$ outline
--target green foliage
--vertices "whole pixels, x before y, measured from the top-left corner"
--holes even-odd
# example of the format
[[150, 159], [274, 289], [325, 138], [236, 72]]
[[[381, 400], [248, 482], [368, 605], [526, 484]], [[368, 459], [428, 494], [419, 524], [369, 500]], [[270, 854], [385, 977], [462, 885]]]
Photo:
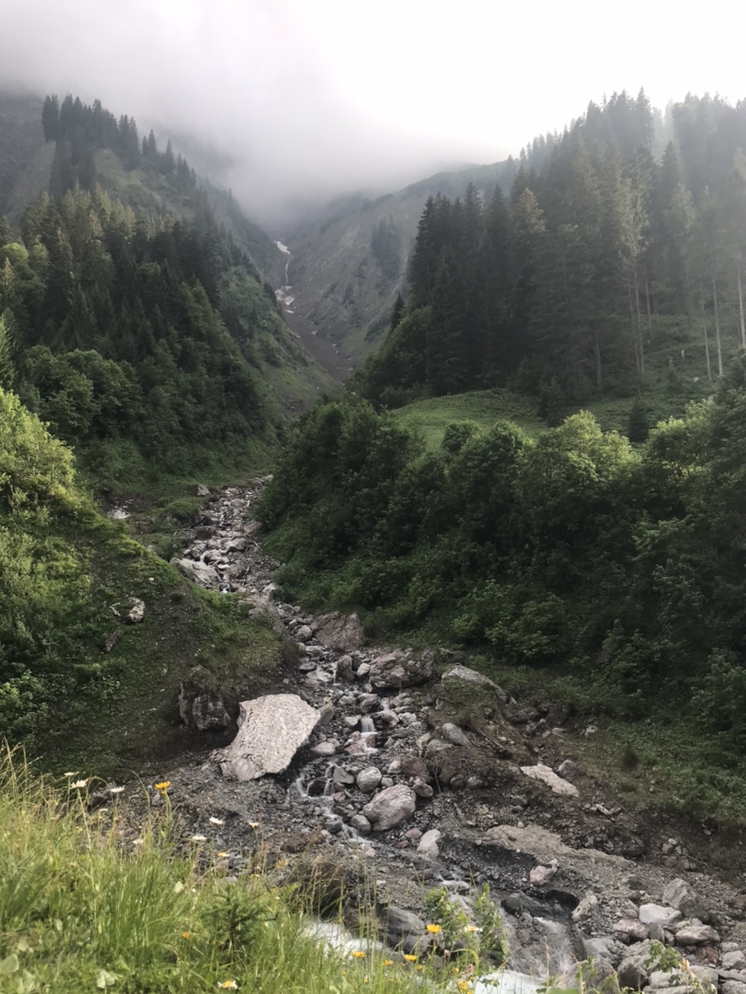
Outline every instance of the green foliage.
[[258, 446], [271, 439], [270, 402], [257, 374], [264, 362], [280, 365], [301, 361], [298, 354], [290, 354], [280, 331], [281, 321], [264, 292], [253, 265], [210, 223], [201, 231], [185, 228], [174, 217], [140, 217], [96, 188], [90, 193], [75, 190], [56, 200], [45, 197], [29, 207], [22, 221], [23, 240], [0, 248], [0, 308], [6, 307], [0, 326], [0, 381], [14, 381], [24, 402], [77, 450], [80, 466], [102, 484], [132, 486], [138, 476], [209, 474], [222, 459], [246, 464]]

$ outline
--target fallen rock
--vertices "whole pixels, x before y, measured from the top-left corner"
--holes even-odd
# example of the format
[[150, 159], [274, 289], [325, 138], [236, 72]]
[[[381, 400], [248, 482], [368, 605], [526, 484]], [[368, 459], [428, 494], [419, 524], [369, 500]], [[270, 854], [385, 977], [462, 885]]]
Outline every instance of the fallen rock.
[[649, 964], [652, 958], [649, 940], [636, 945], [620, 963], [617, 968], [617, 974], [620, 987], [640, 990], [648, 984], [652, 970]]
[[[594, 893], [590, 892], [586, 893], [572, 913], [572, 920], [576, 923], [583, 920], [594, 912], [598, 908], [599, 902], [598, 898]], [[609, 959], [607, 954], [605, 959]]]
[[441, 678], [443, 682], [450, 679], [455, 679], [491, 688], [496, 692], [499, 699], [506, 704], [508, 700], [508, 696], [500, 687], [487, 677], [475, 670], [460, 664], [452, 666]]
[[403, 952], [408, 953], [417, 946], [419, 941], [426, 931], [425, 923], [413, 912], [395, 907], [389, 907], [384, 927], [388, 942], [393, 947], [401, 947]]
[[543, 887], [548, 885], [557, 872], [557, 866], [548, 866], [540, 865], [535, 867], [530, 871], [529, 880], [531, 886], [538, 887]]
[[433, 654], [427, 651], [417, 658], [401, 652], [394, 652], [378, 657], [372, 662], [369, 677], [370, 682], [374, 689], [381, 690], [388, 688], [400, 688], [425, 683], [432, 677], [432, 666]]
[[648, 927], [637, 919], [627, 918], [620, 920], [614, 924], [613, 929], [616, 936], [623, 942], [629, 945], [643, 941], [648, 938]]
[[579, 796], [579, 791], [573, 784], [559, 776], [549, 767], [543, 764], [538, 764], [531, 766], [520, 767], [522, 773], [530, 778], [538, 780], [544, 783], [556, 794], [570, 796]]
[[376, 767], [372, 766], [364, 769], [358, 773], [356, 780], [358, 789], [363, 793], [371, 793], [377, 789], [381, 782], [382, 778], [381, 771]]
[[556, 773], [564, 779], [572, 782], [577, 775], [578, 771], [577, 765], [573, 760], [565, 759], [557, 768]]
[[412, 816], [416, 807], [416, 795], [411, 788], [403, 784], [399, 784], [384, 789], [371, 800], [363, 809], [364, 816], [371, 822], [374, 831], [381, 832], [397, 826]]
[[269, 773], [280, 773], [286, 769], [299, 749], [306, 744], [319, 719], [318, 712], [295, 695], [269, 695], [240, 703], [238, 734], [230, 745], [213, 753], [213, 758], [220, 763], [223, 774], [244, 781], [252, 780]]
[[746, 956], [742, 950], [738, 949], [723, 953], [722, 960], [722, 969], [728, 971], [746, 971]]
[[454, 745], [469, 747], [471, 743], [462, 729], [452, 723], [449, 722], [442, 725], [439, 730], [439, 734], [442, 739]]
[[696, 921], [691, 921], [684, 923], [677, 928], [675, 934], [675, 944], [678, 946], [698, 946], [712, 943], [719, 944], [720, 940], [720, 936], [716, 930], [710, 926]]
[[702, 900], [693, 888], [684, 880], [680, 878], [675, 878], [668, 883], [663, 892], [662, 897], [663, 903], [680, 911], [685, 918], [695, 918], [704, 922], [709, 921], [709, 912]]
[[357, 614], [345, 615], [335, 612], [318, 617], [312, 624], [313, 634], [319, 643], [329, 649], [344, 653], [348, 653], [357, 649], [363, 644], [364, 634], [362, 625]]
[[353, 829], [361, 835], [367, 836], [371, 833], [372, 827], [370, 822], [363, 814], [355, 814], [350, 820], [350, 824]]
[[210, 588], [218, 585], [220, 581], [219, 574], [215, 568], [203, 562], [186, 559], [172, 558], [169, 564], [176, 569], [186, 577], [201, 586]]
[[439, 851], [437, 843], [439, 842], [442, 836], [440, 831], [436, 829], [431, 829], [423, 834], [417, 847], [417, 851], [422, 854], [432, 858], [437, 858]]
[[309, 642], [313, 636], [312, 629], [307, 625], [303, 625], [297, 629], [294, 637], [298, 642], [305, 643]]
[[680, 911], [671, 907], [666, 907], [650, 903], [646, 904], [642, 904], [639, 909], [639, 917], [640, 921], [647, 925], [658, 925], [664, 928], [669, 928], [673, 925], [681, 921], [682, 915]]
[[411, 784], [412, 788], [417, 795], [418, 796], [424, 799], [431, 799], [434, 795], [434, 790], [430, 785], [420, 778], [415, 778]]
[[339, 741], [335, 739], [331, 739], [322, 741], [311, 747], [310, 751], [313, 756], [323, 758], [327, 758], [334, 755], [339, 747]]

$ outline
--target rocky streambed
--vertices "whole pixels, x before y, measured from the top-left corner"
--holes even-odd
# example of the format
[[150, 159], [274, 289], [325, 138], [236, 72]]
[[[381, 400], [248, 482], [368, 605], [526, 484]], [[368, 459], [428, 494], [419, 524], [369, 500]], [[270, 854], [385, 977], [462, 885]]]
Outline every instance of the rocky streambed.
[[[276, 692], [241, 704], [237, 729], [235, 707], [218, 689], [200, 690], [198, 679], [183, 686], [179, 713], [198, 735], [237, 731], [234, 740], [219, 750], [197, 750], [157, 776], [170, 781], [169, 797], [186, 843], [204, 845], [231, 876], [259, 861], [279, 878], [314, 881], [321, 910], [341, 907], [352, 931], [361, 923], [399, 953], [447, 955], [442, 936], [427, 930], [426, 895], [435, 889], [472, 917], [475, 896], [485, 883], [502, 912], [509, 944], [512, 985], [530, 989], [549, 975], [572, 975], [578, 962], [593, 956], [590, 983], [683, 991], [713, 984], [726, 994], [746, 994], [746, 930], [743, 895], [708, 873], [676, 838], [660, 838], [569, 756], [573, 737], [563, 708], [514, 700], [457, 654], [366, 645], [357, 617], [307, 615], [297, 606], [276, 600], [273, 579], [277, 564], [261, 550], [251, 509], [262, 487], [260, 482], [211, 495], [173, 564], [198, 584], [236, 594], [283, 633], [295, 649], [297, 663]], [[656, 955], [664, 946], [678, 952], [688, 963], [667, 971], [656, 968]], [[164, 803], [161, 793], [154, 790], [150, 804]]]

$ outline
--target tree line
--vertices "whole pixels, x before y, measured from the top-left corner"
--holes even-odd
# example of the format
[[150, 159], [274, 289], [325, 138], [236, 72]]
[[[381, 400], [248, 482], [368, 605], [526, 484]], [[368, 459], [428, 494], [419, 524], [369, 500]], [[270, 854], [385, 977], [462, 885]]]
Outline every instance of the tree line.
[[697, 346], [703, 380], [722, 376], [724, 364], [738, 345], [746, 345], [744, 310], [746, 211], [746, 101], [733, 107], [719, 98], [689, 96], [667, 112], [669, 139], [657, 159], [653, 153], [666, 131], [642, 92], [634, 101], [622, 93], [601, 107], [594, 105], [563, 134], [538, 141], [523, 152], [517, 173], [507, 196], [498, 186], [487, 200], [471, 185], [463, 198], [430, 197], [424, 209], [410, 260], [408, 298], [383, 346], [358, 376], [357, 387], [369, 398], [397, 405], [424, 393], [439, 395], [495, 385], [511, 376], [534, 393], [553, 392], [560, 404], [577, 404], [598, 393], [632, 394], [644, 387], [649, 378], [648, 357], [658, 344]]

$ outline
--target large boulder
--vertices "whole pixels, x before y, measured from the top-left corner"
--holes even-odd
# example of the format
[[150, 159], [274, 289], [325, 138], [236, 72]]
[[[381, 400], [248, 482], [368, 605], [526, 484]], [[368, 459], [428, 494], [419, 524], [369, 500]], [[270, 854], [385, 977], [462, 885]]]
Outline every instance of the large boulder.
[[379, 832], [394, 828], [411, 817], [414, 813], [416, 805], [416, 795], [411, 788], [403, 784], [398, 784], [391, 787], [386, 788], [376, 795], [363, 809], [364, 816], [371, 822], [374, 831]]
[[224, 775], [245, 781], [256, 779], [268, 773], [280, 773], [287, 768], [299, 749], [307, 743], [310, 735], [319, 722], [319, 712], [304, 702], [296, 695], [269, 695], [240, 703], [238, 734], [230, 745], [213, 753], [213, 758], [219, 762]]
[[217, 587], [220, 581], [219, 574], [215, 568], [201, 561], [174, 558], [170, 561], [170, 565], [175, 568], [186, 577], [201, 586], [209, 588]]
[[560, 777], [549, 767], [543, 764], [535, 764], [537, 765], [521, 767], [521, 772], [525, 775], [533, 779], [539, 780], [547, 785], [553, 793], [561, 795], [572, 796], [578, 796], [579, 792], [577, 788], [568, 781]]
[[407, 653], [397, 651], [376, 658], [372, 663], [368, 678], [373, 688], [378, 691], [389, 688], [401, 688], [426, 683], [432, 676], [433, 653], [426, 651], [420, 656], [415, 657]]
[[318, 642], [329, 649], [344, 653], [349, 653], [361, 647], [364, 639], [363, 627], [357, 614], [347, 615], [336, 612], [318, 617], [312, 625], [313, 633]]
[[695, 918], [705, 922], [709, 922], [709, 911], [695, 890], [684, 880], [680, 878], [675, 878], [666, 885], [662, 895], [663, 903], [681, 912], [685, 918]]
[[442, 677], [442, 681], [453, 680], [458, 680], [489, 688], [495, 691], [499, 699], [506, 704], [508, 700], [508, 696], [500, 687], [487, 677], [475, 670], [461, 664], [456, 664], [449, 669]]

